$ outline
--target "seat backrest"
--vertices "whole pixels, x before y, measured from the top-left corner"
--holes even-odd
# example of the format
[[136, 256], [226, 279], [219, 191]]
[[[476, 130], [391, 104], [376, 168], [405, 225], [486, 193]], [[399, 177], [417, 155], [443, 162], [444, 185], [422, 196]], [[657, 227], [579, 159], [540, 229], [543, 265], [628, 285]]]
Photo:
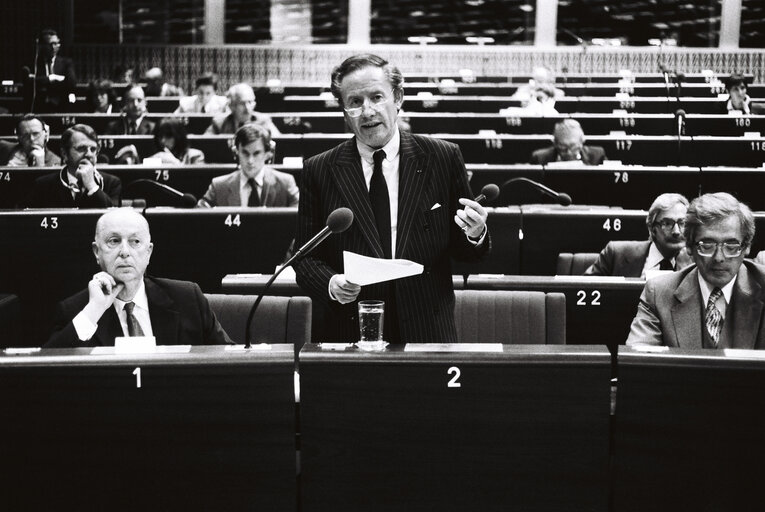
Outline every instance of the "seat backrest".
[[565, 344], [565, 295], [561, 293], [549, 293], [530, 291], [460, 290], [455, 290], [455, 319], [458, 341], [466, 343], [484, 342], [489, 343], [518, 344]]
[[[310, 339], [311, 327], [311, 299], [303, 296], [289, 297], [266, 296], [259, 305], [251, 324], [251, 343], [283, 343], [294, 344], [297, 352]], [[257, 297], [253, 295], [206, 294], [211, 307], [222, 326], [234, 343], [244, 344], [246, 321], [250, 310]]]
[[556, 275], [582, 275], [597, 259], [599, 253], [559, 253], [557, 262]]

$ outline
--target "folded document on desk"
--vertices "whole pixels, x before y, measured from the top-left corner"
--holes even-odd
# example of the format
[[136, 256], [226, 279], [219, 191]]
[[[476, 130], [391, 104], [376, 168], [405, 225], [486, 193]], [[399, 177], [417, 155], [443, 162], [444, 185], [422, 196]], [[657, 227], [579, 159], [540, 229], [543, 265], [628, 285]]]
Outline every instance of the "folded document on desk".
[[370, 257], [361, 255], [348, 251], [344, 251], [344, 271], [345, 277], [348, 281], [362, 286], [417, 275], [423, 273], [423, 265], [404, 259], [383, 259]]

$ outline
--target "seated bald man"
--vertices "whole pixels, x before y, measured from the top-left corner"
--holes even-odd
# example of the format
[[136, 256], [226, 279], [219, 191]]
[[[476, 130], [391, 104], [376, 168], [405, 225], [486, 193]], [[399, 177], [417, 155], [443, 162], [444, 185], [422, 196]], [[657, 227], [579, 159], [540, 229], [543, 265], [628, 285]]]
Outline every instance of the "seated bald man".
[[63, 301], [57, 307], [54, 330], [45, 348], [65, 348], [106, 345], [113, 345], [116, 336], [155, 336], [157, 345], [215, 345], [232, 343], [213, 313], [205, 296], [196, 283], [149, 277], [145, 275], [153, 249], [148, 223], [144, 217], [132, 209], [122, 208], [109, 211], [100, 217], [96, 225], [95, 238], [92, 246], [96, 261], [102, 270], [93, 276], [86, 289]]
[[534, 151], [531, 156], [530, 163], [540, 165], [545, 165], [552, 162], [569, 161], [580, 161], [585, 165], [601, 165], [606, 157], [604, 147], [585, 144], [586, 138], [580, 123], [573, 119], [565, 119], [555, 124], [553, 136], [553, 146]]

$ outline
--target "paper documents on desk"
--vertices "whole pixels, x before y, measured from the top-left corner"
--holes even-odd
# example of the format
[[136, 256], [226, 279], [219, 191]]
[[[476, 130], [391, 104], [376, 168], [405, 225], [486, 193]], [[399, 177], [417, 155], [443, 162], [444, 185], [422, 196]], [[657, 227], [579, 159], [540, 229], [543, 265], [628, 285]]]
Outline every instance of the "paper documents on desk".
[[417, 275], [423, 273], [423, 265], [404, 259], [383, 259], [370, 257], [361, 255], [348, 251], [344, 251], [344, 261], [345, 277], [348, 281], [362, 286]]

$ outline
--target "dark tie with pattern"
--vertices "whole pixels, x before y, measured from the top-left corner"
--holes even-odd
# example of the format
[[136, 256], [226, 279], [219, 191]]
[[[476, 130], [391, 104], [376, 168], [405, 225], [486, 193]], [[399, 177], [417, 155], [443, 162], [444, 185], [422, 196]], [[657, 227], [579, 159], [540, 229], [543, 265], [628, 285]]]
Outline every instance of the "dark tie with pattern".
[[127, 302], [124, 307], [126, 312], [128, 331], [128, 336], [143, 336], [144, 333], [140, 325], [137, 320], [133, 314], [133, 310], [135, 305], [133, 302]]
[[377, 150], [373, 156], [374, 164], [372, 178], [371, 176], [369, 195], [372, 208], [375, 218], [377, 228], [385, 258], [391, 258], [391, 234], [390, 211], [390, 205], [387, 185], [383, 174], [382, 163], [386, 156], [384, 150]]
[[659, 268], [661, 270], [667, 270], [671, 271], [675, 270], [670, 260], [666, 258], [665, 258], [661, 260]]
[[705, 313], [705, 325], [715, 347], [717, 347], [723, 322], [723, 318], [721, 313], [715, 304], [722, 294], [721, 288], [714, 288], [708, 300]]
[[251, 188], [250, 196], [248, 202], [248, 206], [254, 207], [261, 206], [258, 188], [254, 178], [249, 178], [248, 182]]

